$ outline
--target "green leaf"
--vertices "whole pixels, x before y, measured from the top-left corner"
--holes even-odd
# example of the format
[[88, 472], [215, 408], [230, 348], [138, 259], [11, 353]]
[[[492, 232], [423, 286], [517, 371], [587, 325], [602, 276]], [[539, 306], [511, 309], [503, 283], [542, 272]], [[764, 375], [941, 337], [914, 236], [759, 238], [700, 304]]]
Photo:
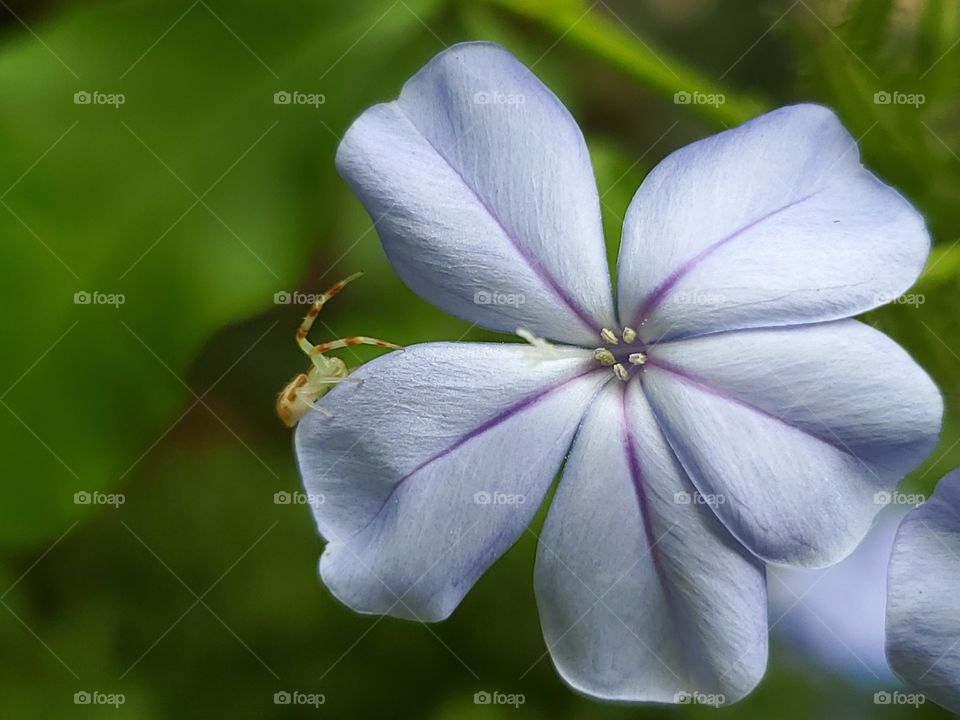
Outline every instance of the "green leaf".
[[890, 25], [890, 18], [894, 5], [894, 0], [859, 0], [849, 13], [849, 18], [844, 28], [847, 44], [855, 51], [862, 54], [873, 56], [882, 45]]

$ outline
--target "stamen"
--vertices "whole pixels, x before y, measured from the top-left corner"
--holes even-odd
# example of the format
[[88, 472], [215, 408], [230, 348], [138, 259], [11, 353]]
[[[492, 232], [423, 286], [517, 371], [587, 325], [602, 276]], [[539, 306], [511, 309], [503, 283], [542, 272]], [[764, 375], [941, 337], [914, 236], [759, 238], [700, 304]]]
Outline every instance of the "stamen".
[[614, 373], [618, 379], [624, 382], [628, 380], [628, 372], [626, 368], [620, 363], [613, 364], [613, 369]]
[[631, 364], [636, 365], [642, 365], [646, 363], [647, 359], [646, 355], [641, 352], [635, 352], [637, 353], [632, 353], [628, 356], [628, 360]]
[[637, 334], [635, 330], [629, 327], [624, 327], [622, 334], [622, 338], [624, 342], [628, 344], [632, 344], [637, 338]]
[[518, 336], [533, 346], [540, 348], [552, 348], [553, 346], [550, 342], [533, 334], [532, 332], [524, 328], [517, 328], [515, 332]]
[[607, 343], [613, 345], [618, 344], [619, 340], [614, 332], [607, 328], [603, 328], [600, 333], [601, 338]]
[[594, 352], [594, 358], [603, 365], [612, 366], [616, 364], [616, 359], [612, 352], [605, 348], [597, 348]]

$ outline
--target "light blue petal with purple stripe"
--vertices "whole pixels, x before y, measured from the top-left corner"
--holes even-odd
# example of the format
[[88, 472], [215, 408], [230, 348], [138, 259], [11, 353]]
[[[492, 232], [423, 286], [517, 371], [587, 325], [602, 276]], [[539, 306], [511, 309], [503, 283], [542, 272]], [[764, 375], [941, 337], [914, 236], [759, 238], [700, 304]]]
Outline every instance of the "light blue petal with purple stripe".
[[613, 379], [580, 350], [536, 348], [517, 344], [436, 343], [416, 346], [378, 358], [360, 368], [351, 376], [363, 382], [340, 384], [321, 403], [329, 415], [313, 411], [300, 422], [295, 435], [298, 459], [319, 532], [328, 542], [320, 562], [321, 579], [335, 596], [356, 611], [434, 622], [448, 616], [483, 572], [517, 540], [535, 514], [566, 453], [585, 408], [600, 386]]
[[925, 694], [929, 699], [960, 715], [960, 471], [954, 471], [940, 481], [932, 498], [910, 512], [901, 525], [896, 537], [890, 563], [887, 584], [887, 657], [893, 669], [908, 683]]
[[943, 401], [933, 382], [902, 348], [881, 333], [853, 319], [814, 325], [723, 333], [655, 346], [650, 351], [641, 382], [667, 437], [700, 492], [726, 498], [714, 510], [736, 537], [759, 556], [771, 562], [804, 567], [822, 567], [843, 560], [863, 538], [882, 506], [874, 502], [875, 493], [888, 492], [933, 450], [939, 435]]
[[733, 129], [688, 145], [667, 157], [645, 178], [626, 215], [618, 271], [620, 321], [638, 328], [645, 341], [693, 336], [716, 331], [817, 322], [849, 317], [894, 300], [912, 284], [921, 271], [929, 249], [929, 237], [922, 217], [904, 198], [861, 166], [856, 142], [829, 109], [814, 105], [797, 105], [777, 109]]
[[372, 107], [353, 123], [337, 151], [337, 167], [373, 218], [386, 253], [405, 282], [427, 300], [453, 314], [491, 329], [512, 333], [521, 326], [543, 337], [576, 344], [595, 344], [601, 328], [616, 325], [595, 182], [589, 155], [579, 128], [559, 100], [536, 77], [503, 48], [485, 42], [456, 45], [439, 54], [406, 83], [397, 101]]
[[638, 383], [617, 383], [604, 389], [592, 406], [577, 435], [540, 539], [536, 571], [536, 591], [545, 638], [558, 671], [572, 687], [596, 697], [624, 701], [683, 702], [685, 695], [698, 704], [729, 704], [753, 690], [765, 671], [767, 654], [767, 616], [763, 566], [725, 530], [686, 476], [663, 437]]

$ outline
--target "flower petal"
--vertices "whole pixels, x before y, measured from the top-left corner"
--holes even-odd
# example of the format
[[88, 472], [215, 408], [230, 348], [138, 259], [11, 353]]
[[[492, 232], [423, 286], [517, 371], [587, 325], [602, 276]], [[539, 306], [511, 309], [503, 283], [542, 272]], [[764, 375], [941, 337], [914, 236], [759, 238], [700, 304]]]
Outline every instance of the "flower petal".
[[734, 535], [757, 555], [772, 562], [809, 567], [824, 567], [847, 556], [865, 535], [882, 504], [875, 501], [875, 494], [888, 492], [932, 451], [938, 439], [943, 401], [931, 380], [898, 345], [881, 333], [854, 320], [815, 325], [724, 333], [655, 346], [650, 352], [642, 383], [670, 442], [699, 491], [727, 499], [714, 509]]
[[615, 320], [596, 189], [590, 158], [580, 130], [561, 102], [527, 69], [502, 48], [485, 42], [456, 45], [439, 54], [406, 83], [397, 101], [369, 108], [349, 129], [338, 150], [337, 167], [373, 218], [388, 257], [407, 284], [421, 296], [448, 312], [491, 329], [510, 332], [521, 326], [541, 336], [576, 344], [595, 344], [600, 328], [614, 326]]
[[884, 654], [884, 622], [887, 567], [897, 528], [910, 508], [899, 504], [889, 506], [879, 514], [867, 536], [846, 559], [830, 567], [816, 570], [769, 566], [767, 572], [773, 645], [779, 640], [804, 660], [803, 664], [815, 673], [828, 669], [862, 685], [873, 686], [888, 686], [896, 680]]
[[930, 247], [923, 219], [898, 192], [884, 184], [860, 165], [857, 144], [830, 110], [813, 104], [780, 108], [736, 128], [687, 146], [666, 158], [645, 178], [626, 215], [618, 275], [621, 322], [640, 328], [643, 340], [683, 337], [724, 330], [814, 322], [846, 318], [893, 300], [911, 285], [921, 270]]
[[584, 350], [536, 348], [517, 344], [432, 343], [386, 355], [361, 367], [351, 376], [363, 382], [338, 385], [321, 403], [331, 416], [315, 411], [301, 421], [296, 432], [296, 448], [304, 483], [320, 533], [329, 541], [320, 562], [321, 577], [333, 594], [356, 611], [432, 621], [447, 617], [482, 573], [518, 538], [533, 516], [556, 473], [590, 398], [613, 375], [600, 370]]
[[890, 563], [887, 587], [887, 656], [892, 667], [903, 679], [945, 708], [955, 713], [960, 713], [960, 555], [960, 471], [955, 471], [941, 480], [932, 498], [912, 511], [904, 520], [897, 534]]
[[577, 690], [601, 698], [625, 701], [683, 702], [685, 693], [701, 704], [726, 704], [742, 698], [761, 680], [767, 655], [767, 622], [764, 574], [761, 564], [735, 540], [700, 499], [664, 439], [638, 383], [616, 384], [601, 392], [580, 428], [544, 528], [537, 557], [536, 591], [545, 638], [559, 673]]

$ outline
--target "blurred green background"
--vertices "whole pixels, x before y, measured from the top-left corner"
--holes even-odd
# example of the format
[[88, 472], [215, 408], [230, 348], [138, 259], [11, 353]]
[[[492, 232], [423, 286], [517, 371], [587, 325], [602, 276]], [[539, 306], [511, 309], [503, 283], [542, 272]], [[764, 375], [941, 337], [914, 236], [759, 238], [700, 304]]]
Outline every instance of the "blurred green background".
[[[583, 127], [594, 158], [612, 257], [625, 208], [644, 174], [668, 152], [773, 107], [805, 99], [830, 104], [860, 141], [866, 164], [910, 198], [927, 216], [936, 247], [912, 299], [872, 312], [867, 319], [906, 346], [942, 387], [949, 407], [941, 447], [903, 488], [929, 494], [940, 475], [960, 464], [957, 387], [960, 382], [960, 237], [960, 4], [953, 0], [902, 0], [723, 2], [719, 0], [333, 0], [33, 1], [0, 0], [0, 338], [0, 439], [3, 486], [0, 514], [0, 712], [3, 718], [384, 717], [475, 718], [778, 717], [933, 717], [947, 715], [929, 704], [919, 708], [874, 706], [873, 690], [800, 657], [786, 642], [773, 644], [768, 675], [753, 696], [729, 709], [609, 706], [576, 696], [560, 682], [545, 654], [531, 588], [536, 539], [528, 533], [479, 583], [449, 621], [433, 626], [361, 617], [338, 605], [316, 580], [320, 544], [306, 506], [275, 503], [275, 494], [299, 487], [289, 433], [272, 415], [275, 393], [306, 364], [292, 340], [303, 308], [275, 301], [275, 293], [312, 293], [358, 269], [367, 275], [324, 310], [316, 337], [369, 334], [404, 343], [489, 336], [425, 304], [402, 285], [383, 256], [370, 221], [333, 170], [335, 146], [350, 120], [369, 104], [393, 97], [406, 78], [443, 46], [474, 37], [499, 41], [534, 69], [565, 102]], [[521, 708], [475, 705], [474, 692], [492, 690], [525, 695]], [[274, 704], [274, 692], [323, 693], [320, 709]], [[75, 692], [123, 693], [122, 707], [75, 705]], [[678, 103], [677, 92], [723, 94], [723, 103]], [[275, 92], [318, 95], [313, 104], [276, 104]]]

